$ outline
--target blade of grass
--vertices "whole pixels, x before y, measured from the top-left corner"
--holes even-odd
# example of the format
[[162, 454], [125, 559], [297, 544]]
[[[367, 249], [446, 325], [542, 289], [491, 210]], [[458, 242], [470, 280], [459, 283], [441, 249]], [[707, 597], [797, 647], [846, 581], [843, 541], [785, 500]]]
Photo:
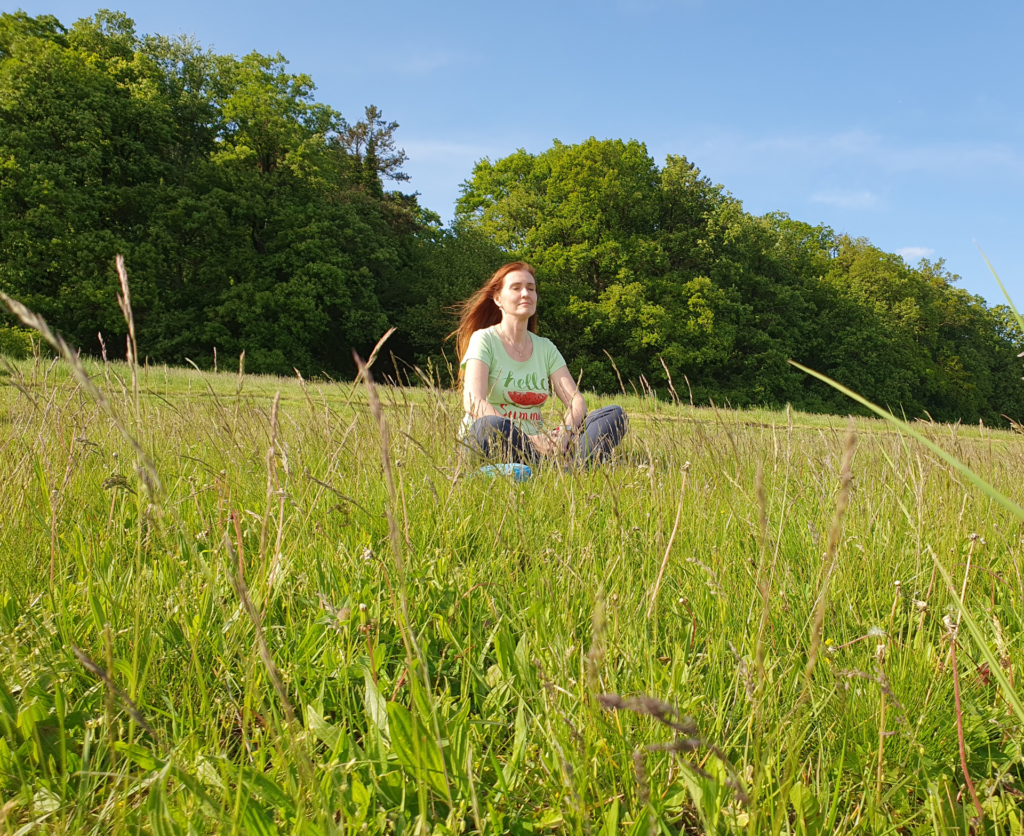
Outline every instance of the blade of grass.
[[841, 392], [897, 427], [918, 441], [999, 504], [1024, 521], [1024, 508], [978, 476], [969, 468], [916, 430], [907, 422], [895, 417], [891, 413], [869, 401], [836, 381], [797, 362], [790, 360], [790, 364]]
[[1024, 331], [1024, 319], [1016, 308], [1009, 293], [981, 247], [975, 242], [978, 247], [979, 251], [1000, 287], [1006, 299], [1008, 304], [1014, 315], [1020, 328]]

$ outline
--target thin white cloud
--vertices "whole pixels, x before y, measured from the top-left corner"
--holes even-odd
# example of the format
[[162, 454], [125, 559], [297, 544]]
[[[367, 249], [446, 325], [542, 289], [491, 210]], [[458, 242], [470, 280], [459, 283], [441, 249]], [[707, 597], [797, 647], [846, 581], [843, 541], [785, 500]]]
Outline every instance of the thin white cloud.
[[918, 261], [923, 258], [928, 258], [934, 255], [935, 250], [931, 248], [915, 246], [901, 248], [896, 250], [896, 253], [902, 257], [906, 262]]
[[623, 12], [635, 14], [646, 14], [668, 12], [679, 10], [691, 10], [699, 8], [704, 4], [704, 0], [619, 0], [618, 7]]
[[858, 191], [854, 192], [844, 191], [832, 191], [811, 195], [812, 202], [830, 205], [845, 209], [855, 209], [866, 210], [878, 208], [879, 200], [876, 195], [868, 191]]
[[689, 136], [676, 146], [689, 149], [686, 154], [699, 164], [734, 170], [762, 170], [765, 165], [805, 170], [828, 168], [845, 163], [864, 165], [889, 173], [906, 172], [942, 173], [945, 177], [955, 172], [967, 177], [976, 177], [983, 173], [995, 173], [1002, 177], [1024, 178], [1024, 158], [1006, 143], [956, 142], [905, 145], [892, 138], [858, 129], [826, 135], [802, 134], [762, 137], [751, 137], [711, 129], [698, 136]]
[[376, 62], [380, 69], [390, 69], [404, 75], [419, 76], [426, 75], [434, 71], [451, 65], [457, 62], [458, 57], [455, 53], [445, 50], [439, 50], [425, 51], [421, 50], [412, 52], [397, 62], [387, 62], [382, 59]]

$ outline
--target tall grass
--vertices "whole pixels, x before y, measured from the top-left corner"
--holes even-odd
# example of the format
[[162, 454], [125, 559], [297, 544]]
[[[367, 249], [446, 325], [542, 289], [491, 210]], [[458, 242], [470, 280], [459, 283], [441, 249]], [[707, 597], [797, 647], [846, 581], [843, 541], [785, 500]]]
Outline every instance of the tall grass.
[[[479, 480], [454, 454], [460, 406], [454, 394], [422, 388], [323, 383], [80, 361], [80, 371], [38, 355], [9, 365], [0, 396], [3, 472], [0, 495], [0, 833], [435, 833], [921, 832], [982, 826], [994, 833], [1020, 833], [1021, 725], [1015, 688], [1024, 626], [1021, 520], [939, 455], [881, 420], [700, 408], [643, 397], [620, 398], [631, 417], [631, 432], [612, 465], [584, 472], [544, 467], [529, 483]], [[1020, 504], [1024, 474], [1020, 435], [993, 429], [916, 423], [913, 429]], [[962, 618], [976, 640], [950, 646]]]

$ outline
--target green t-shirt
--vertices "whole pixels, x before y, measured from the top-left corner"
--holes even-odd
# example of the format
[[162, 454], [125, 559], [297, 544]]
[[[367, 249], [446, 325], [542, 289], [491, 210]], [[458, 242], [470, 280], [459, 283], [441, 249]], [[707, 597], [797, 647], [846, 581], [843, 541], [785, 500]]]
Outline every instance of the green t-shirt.
[[[542, 419], [541, 408], [550, 395], [550, 375], [567, 364], [551, 340], [529, 333], [534, 348], [528, 361], [518, 361], [509, 356], [501, 341], [496, 325], [473, 333], [461, 365], [465, 366], [469, 359], [476, 359], [485, 363], [489, 368], [487, 401], [502, 416], [514, 421], [522, 432], [532, 435], [542, 432]], [[464, 425], [467, 429], [472, 426], [473, 418], [466, 413]]]

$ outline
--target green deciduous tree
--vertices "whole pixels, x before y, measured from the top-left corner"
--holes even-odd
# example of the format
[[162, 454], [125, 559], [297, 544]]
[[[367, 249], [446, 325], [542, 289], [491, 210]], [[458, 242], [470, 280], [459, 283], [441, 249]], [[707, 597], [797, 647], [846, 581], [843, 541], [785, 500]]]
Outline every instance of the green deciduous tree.
[[395, 123], [385, 123], [376, 108], [367, 108], [367, 122], [351, 128], [336, 110], [316, 102], [311, 78], [290, 73], [282, 56], [219, 56], [202, 50], [189, 38], [138, 37], [129, 17], [102, 11], [66, 30], [53, 19], [4, 14], [0, 31], [0, 287], [43, 313], [58, 328], [86, 350], [98, 348], [97, 331], [104, 332], [113, 351], [125, 329], [115, 299], [114, 254], [127, 256], [142, 350], [156, 360], [209, 362], [215, 346], [223, 353], [247, 352], [250, 370], [283, 373], [351, 370], [351, 347], [370, 347], [387, 327], [386, 297], [402, 295], [399, 285], [418, 274], [408, 263], [421, 255], [414, 240], [420, 216], [415, 198], [382, 191], [381, 177], [401, 180], [404, 154], [394, 148]]

